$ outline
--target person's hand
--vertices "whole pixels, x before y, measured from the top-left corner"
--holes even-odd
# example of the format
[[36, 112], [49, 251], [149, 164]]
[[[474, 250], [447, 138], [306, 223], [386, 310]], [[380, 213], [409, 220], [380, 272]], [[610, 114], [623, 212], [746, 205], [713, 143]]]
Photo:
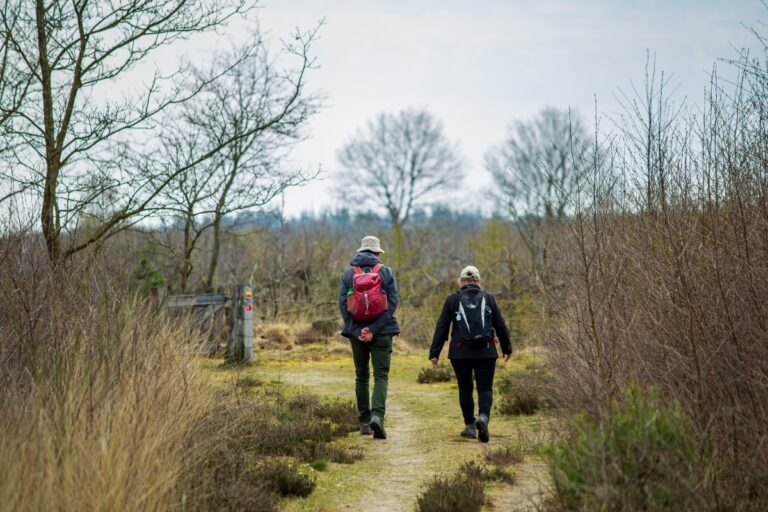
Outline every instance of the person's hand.
[[430, 360], [433, 366], [433, 368], [438, 366], [438, 358], [436, 357], [433, 358], [430, 359]]
[[505, 363], [508, 362], [511, 357], [511, 353], [506, 353], [508, 354], [504, 354], [503, 357]]
[[366, 327], [361, 330], [361, 333], [359, 337], [359, 340], [366, 343], [371, 342], [373, 338], [373, 334], [372, 333], [368, 327]]

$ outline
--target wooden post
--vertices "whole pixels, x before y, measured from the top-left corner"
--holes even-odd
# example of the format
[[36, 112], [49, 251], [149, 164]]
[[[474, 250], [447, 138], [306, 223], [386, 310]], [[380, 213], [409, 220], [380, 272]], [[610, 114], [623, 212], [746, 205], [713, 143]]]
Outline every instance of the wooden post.
[[252, 290], [250, 286], [243, 285], [239, 285], [234, 288], [231, 305], [230, 316], [230, 330], [226, 354], [226, 361], [233, 363], [251, 363], [253, 360], [253, 303]]
[[153, 287], [150, 292], [150, 310], [154, 312], [159, 308], [160, 301], [159, 298], [159, 292], [157, 287]]

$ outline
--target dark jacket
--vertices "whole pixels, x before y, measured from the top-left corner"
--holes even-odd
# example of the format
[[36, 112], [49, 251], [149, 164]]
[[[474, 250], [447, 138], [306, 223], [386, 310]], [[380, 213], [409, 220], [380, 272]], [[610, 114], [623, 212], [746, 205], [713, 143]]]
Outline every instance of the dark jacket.
[[398, 302], [398, 290], [394, 273], [389, 267], [383, 266], [379, 272], [382, 282], [382, 289], [387, 295], [388, 310], [378, 318], [370, 322], [357, 323], [347, 310], [347, 293], [353, 287], [354, 266], [359, 266], [366, 270], [381, 262], [379, 258], [370, 252], [361, 252], [356, 254], [350, 262], [350, 267], [345, 270], [342, 276], [339, 292], [339, 307], [344, 323], [341, 335], [351, 339], [358, 339], [362, 329], [367, 326], [374, 336], [383, 335], [396, 335], [400, 333], [400, 328], [394, 315]]
[[[499, 358], [495, 342], [489, 342], [479, 347], [472, 347], [458, 339], [457, 314], [459, 307], [459, 292], [455, 292], [447, 297], [444, 303], [442, 311], [438, 320], [429, 354], [430, 359], [439, 357], [444, 344], [448, 338], [450, 328], [451, 341], [449, 346], [448, 359]], [[511, 354], [512, 350], [509, 331], [505, 323], [500, 310], [492, 294], [486, 291], [487, 302], [491, 310], [491, 315], [494, 332], [494, 337], [498, 339], [503, 354]], [[474, 294], [482, 292], [480, 287], [473, 284], [462, 286], [461, 290]]]

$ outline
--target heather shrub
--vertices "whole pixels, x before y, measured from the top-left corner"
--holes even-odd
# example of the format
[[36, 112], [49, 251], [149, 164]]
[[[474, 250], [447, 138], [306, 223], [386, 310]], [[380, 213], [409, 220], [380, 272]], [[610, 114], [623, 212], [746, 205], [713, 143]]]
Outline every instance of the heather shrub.
[[515, 476], [506, 469], [505, 464], [497, 463], [502, 462], [500, 458], [490, 465], [483, 464], [476, 461], [470, 461], [463, 463], [453, 475], [449, 477], [437, 476], [427, 483], [417, 499], [417, 512], [429, 512], [480, 511], [486, 501], [485, 487], [487, 483], [493, 481], [511, 484], [515, 483]]
[[468, 512], [480, 512], [485, 501], [485, 484], [480, 478], [468, 478], [461, 474], [457, 474], [451, 477], [436, 477], [429, 481], [417, 500], [417, 512], [453, 512], [457, 511]]
[[354, 424], [337, 422], [348, 418], [349, 402], [337, 400], [323, 400], [313, 395], [301, 394], [278, 400], [273, 397], [262, 396], [250, 398], [221, 397], [217, 406], [209, 410], [194, 434], [196, 439], [190, 441], [205, 457], [189, 457], [184, 479], [179, 484], [192, 510], [231, 509], [277, 510], [280, 496], [306, 496], [314, 489], [315, 480], [310, 468], [325, 469], [328, 462], [351, 463], [363, 457], [360, 450], [345, 448], [331, 443], [334, 439], [358, 428], [356, 418]]
[[421, 369], [417, 377], [417, 382], [420, 383], [449, 382], [452, 378], [452, 372], [447, 366], [439, 365], [436, 367], [425, 367]]
[[484, 453], [484, 457], [487, 462], [498, 467], [505, 467], [522, 463], [524, 461], [525, 451], [520, 445], [514, 445], [508, 444], [500, 447], [492, 448], [487, 449]]
[[498, 408], [502, 414], [517, 415], [531, 415], [541, 410], [554, 408], [554, 403], [551, 379], [545, 371], [537, 368], [507, 373], [498, 380], [498, 389], [499, 393]]

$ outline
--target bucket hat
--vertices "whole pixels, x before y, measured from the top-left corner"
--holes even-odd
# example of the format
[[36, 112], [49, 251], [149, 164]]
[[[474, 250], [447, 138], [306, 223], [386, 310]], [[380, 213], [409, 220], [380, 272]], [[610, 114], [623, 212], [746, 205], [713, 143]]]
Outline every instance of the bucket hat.
[[365, 236], [361, 242], [361, 246], [357, 252], [369, 251], [377, 253], [386, 253], [381, 247], [379, 238], [372, 236]]

